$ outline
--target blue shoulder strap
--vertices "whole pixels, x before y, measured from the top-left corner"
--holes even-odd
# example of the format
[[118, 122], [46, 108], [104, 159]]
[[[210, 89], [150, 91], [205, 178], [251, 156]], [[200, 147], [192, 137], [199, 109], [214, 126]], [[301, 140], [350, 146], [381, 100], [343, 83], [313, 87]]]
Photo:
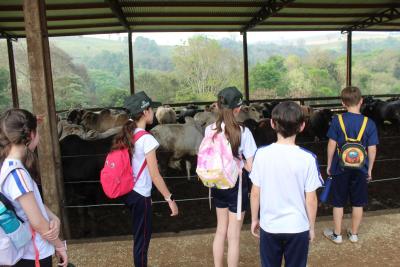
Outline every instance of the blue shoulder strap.
[[[17, 214], [14, 207], [10, 201], [5, 195], [1, 193], [1, 190], [0, 193], [0, 201], [4, 204], [7, 209], [13, 211], [18, 220], [19, 220], [23, 223], [24, 222]], [[1, 162], [0, 165], [0, 169], [1, 171], [2, 164]], [[1, 187], [3, 185], [1, 184], [0, 184]]]

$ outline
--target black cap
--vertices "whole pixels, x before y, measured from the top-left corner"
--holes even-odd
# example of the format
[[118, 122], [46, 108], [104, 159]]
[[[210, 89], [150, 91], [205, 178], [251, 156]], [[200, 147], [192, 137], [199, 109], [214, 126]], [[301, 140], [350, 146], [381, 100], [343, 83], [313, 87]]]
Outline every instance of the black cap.
[[161, 102], [153, 102], [150, 97], [147, 96], [145, 92], [142, 91], [137, 93], [126, 98], [124, 104], [124, 108], [128, 110], [130, 114], [134, 115], [139, 113], [143, 111], [149, 107], [155, 108], [161, 106]]
[[229, 87], [222, 89], [218, 94], [218, 100], [219, 98], [221, 104], [224, 108], [228, 108], [233, 109], [238, 107], [242, 105], [243, 103], [243, 94], [235, 87]]

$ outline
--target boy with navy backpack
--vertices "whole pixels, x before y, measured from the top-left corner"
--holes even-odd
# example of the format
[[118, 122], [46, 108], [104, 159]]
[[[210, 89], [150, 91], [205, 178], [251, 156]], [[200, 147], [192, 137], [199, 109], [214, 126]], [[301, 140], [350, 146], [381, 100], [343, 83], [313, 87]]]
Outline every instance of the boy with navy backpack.
[[347, 112], [334, 117], [327, 135], [329, 139], [327, 153], [327, 174], [332, 176], [331, 197], [332, 197], [334, 229], [324, 229], [324, 236], [336, 244], [342, 243], [341, 226], [342, 226], [343, 208], [347, 202], [349, 197], [352, 207], [352, 228], [347, 230], [347, 235], [350, 241], [354, 243], [358, 241], [358, 230], [362, 219], [363, 211], [363, 207], [367, 205], [367, 182], [372, 180], [372, 170], [376, 155], [376, 146], [379, 142], [375, 123], [360, 113], [360, 109], [363, 101], [359, 88], [355, 87], [347, 87], [342, 90], [341, 94], [342, 104], [347, 110]]
[[319, 170], [318, 162], [315, 155], [295, 144], [296, 135], [304, 129], [305, 125], [304, 118], [300, 106], [293, 102], [282, 102], [273, 109], [272, 114], [271, 126], [277, 133], [277, 142], [265, 147], [259, 148], [254, 157], [253, 166], [250, 176], [253, 183], [251, 194], [251, 212], [252, 218], [251, 231], [253, 235], [260, 238], [260, 246], [261, 266], [266, 267], [280, 267], [284, 256], [286, 267], [305, 267], [307, 263], [309, 241], [315, 239], [314, 227], [317, 210], [317, 200], [316, 191], [323, 183]]

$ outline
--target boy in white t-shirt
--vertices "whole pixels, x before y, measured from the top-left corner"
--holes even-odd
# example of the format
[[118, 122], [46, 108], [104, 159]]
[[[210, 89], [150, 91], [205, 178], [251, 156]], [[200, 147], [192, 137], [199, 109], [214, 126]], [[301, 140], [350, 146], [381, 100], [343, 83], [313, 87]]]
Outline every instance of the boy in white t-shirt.
[[285, 266], [306, 266], [309, 242], [315, 238], [314, 227], [317, 210], [317, 202], [316, 189], [323, 185], [323, 181], [320, 174], [317, 160], [314, 154], [296, 145], [295, 140], [297, 134], [303, 131], [305, 125], [303, 115], [299, 105], [290, 101], [281, 103], [275, 107], [272, 113], [271, 125], [277, 133], [277, 142], [265, 147], [259, 148], [256, 152], [250, 177], [253, 183], [251, 194], [251, 203], [252, 223], [251, 228], [252, 234], [260, 238], [260, 249], [261, 263], [262, 267], [281, 266], [282, 258], [285, 257]]

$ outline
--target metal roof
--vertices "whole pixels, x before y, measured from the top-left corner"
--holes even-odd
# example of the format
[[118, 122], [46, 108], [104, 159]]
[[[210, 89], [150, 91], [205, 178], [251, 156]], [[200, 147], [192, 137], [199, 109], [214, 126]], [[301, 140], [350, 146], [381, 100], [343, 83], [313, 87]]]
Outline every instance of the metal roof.
[[[270, 0], [266, 1], [258, 0], [243, 0], [239, 1], [225, 0], [208, 1], [202, 0], [110, 0], [46, 0], [47, 18], [49, 36], [77, 35], [102, 33], [135, 32], [164, 32], [197, 31], [205, 32], [214, 31], [335, 31], [361, 30], [382, 31], [400, 31], [400, 0]], [[24, 37], [24, 19], [22, 7], [22, 0], [0, 0], [0, 34], [15, 37]]]

